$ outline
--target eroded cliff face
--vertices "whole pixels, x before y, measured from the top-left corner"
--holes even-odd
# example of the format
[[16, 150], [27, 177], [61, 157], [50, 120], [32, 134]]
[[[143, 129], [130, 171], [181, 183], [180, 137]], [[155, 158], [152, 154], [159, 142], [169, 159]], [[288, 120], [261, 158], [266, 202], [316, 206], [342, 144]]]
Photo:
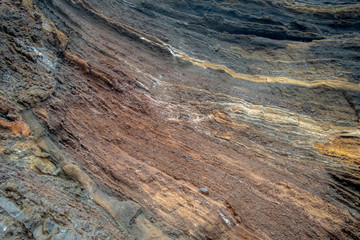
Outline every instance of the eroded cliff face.
[[360, 217], [360, 131], [359, 127], [360, 107], [360, 5], [355, 1], [298, 1], [276, 0], [228, 1], [140, 1], [3, 0], [0, 4], [1, 22], [0, 155], [0, 238], [5, 239], [311, 239], [360, 239]]

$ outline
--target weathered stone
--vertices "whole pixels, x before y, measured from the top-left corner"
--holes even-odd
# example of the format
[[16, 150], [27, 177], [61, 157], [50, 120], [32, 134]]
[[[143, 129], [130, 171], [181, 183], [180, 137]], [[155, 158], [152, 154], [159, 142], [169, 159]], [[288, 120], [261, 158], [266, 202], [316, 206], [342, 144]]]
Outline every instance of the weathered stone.
[[83, 185], [88, 191], [90, 193], [92, 193], [95, 189], [94, 190], [94, 185], [92, 181], [88, 175], [77, 166], [72, 164], [68, 164], [70, 165], [65, 165], [63, 168], [64, 173], [71, 178], [76, 181]]
[[209, 195], [209, 190], [206, 188], [202, 187], [199, 189], [201, 193], [205, 195]]

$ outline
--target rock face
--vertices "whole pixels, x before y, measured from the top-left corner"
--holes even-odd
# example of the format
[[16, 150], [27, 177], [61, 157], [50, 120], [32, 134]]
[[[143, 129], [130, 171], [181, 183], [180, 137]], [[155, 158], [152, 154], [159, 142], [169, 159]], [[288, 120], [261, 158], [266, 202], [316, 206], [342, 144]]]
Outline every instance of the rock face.
[[63, 0], [2, 0], [0, 4], [0, 52], [0, 239], [360, 239], [360, 126], [360, 4], [356, 1], [289, 1], [285, 0], [213, 1], [83, 0], [79, 1]]

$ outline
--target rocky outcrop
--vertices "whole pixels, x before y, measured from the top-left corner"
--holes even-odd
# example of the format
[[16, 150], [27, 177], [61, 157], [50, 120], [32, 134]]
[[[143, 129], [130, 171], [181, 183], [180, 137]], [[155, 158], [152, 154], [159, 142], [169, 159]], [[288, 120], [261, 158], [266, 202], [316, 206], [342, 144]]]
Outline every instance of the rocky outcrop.
[[95, 0], [19, 1], [6, 0], [0, 3], [1, 44], [0, 135], [0, 238], [9, 239], [315, 239], [360, 239], [359, 145], [359, 27], [358, 3], [327, 1], [187, 1], [99, 1]]

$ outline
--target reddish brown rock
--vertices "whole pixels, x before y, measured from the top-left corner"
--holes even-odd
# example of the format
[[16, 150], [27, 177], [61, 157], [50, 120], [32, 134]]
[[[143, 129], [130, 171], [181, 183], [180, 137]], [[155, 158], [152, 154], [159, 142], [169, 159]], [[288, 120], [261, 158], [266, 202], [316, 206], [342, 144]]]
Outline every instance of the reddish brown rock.
[[[356, 162], [359, 136], [358, 97], [358, 17], [348, 6], [358, 9], [358, 5], [322, 7], [323, 1], [294, 4], [284, 1], [186, 1], [67, 1], [38, 1], [1, 2], [1, 65], [2, 82], [0, 108], [2, 118], [0, 132], [0, 202], [3, 231], [1, 237], [16, 236], [20, 238], [170, 239], [357, 239], [359, 235], [359, 169], [338, 159], [346, 155]], [[9, 130], [21, 133], [27, 125], [31, 128], [31, 137], [15, 136]], [[24, 124], [10, 114], [21, 116]]]
[[10, 122], [5, 120], [0, 119], [0, 128], [3, 128], [11, 130], [12, 133], [15, 134], [30, 135], [31, 133], [31, 131], [29, 127], [26, 123], [19, 121]]

